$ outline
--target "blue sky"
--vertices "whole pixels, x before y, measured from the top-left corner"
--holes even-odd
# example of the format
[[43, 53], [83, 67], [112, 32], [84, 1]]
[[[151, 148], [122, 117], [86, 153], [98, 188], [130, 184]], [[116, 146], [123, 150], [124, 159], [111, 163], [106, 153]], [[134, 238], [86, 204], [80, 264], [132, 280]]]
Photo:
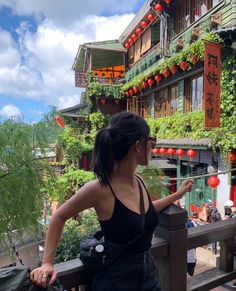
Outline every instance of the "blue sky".
[[85, 42], [118, 38], [142, 5], [145, 0], [122, 0], [118, 1], [110, 0], [88, 1], [74, 0], [0, 0], [0, 114], [4, 119], [16, 115], [22, 115], [27, 122], [36, 122], [42, 118], [42, 114], [48, 112], [51, 106], [56, 106], [60, 109], [76, 105], [80, 99], [82, 89], [74, 87], [74, 74], [71, 68], [79, 45]]

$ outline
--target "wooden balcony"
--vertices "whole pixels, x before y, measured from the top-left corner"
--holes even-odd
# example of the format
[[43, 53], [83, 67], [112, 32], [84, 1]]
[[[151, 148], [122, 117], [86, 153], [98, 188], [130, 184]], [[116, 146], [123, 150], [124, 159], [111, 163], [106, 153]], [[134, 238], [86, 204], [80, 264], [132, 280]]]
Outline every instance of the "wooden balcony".
[[[159, 217], [159, 224], [155, 232], [158, 237], [153, 237], [152, 252], [154, 257], [158, 262], [159, 278], [163, 291], [183, 291], [187, 290], [192, 291], [202, 291], [212, 289], [236, 278], [236, 271], [234, 267], [234, 236], [236, 236], [236, 222], [234, 219], [221, 221], [206, 225], [201, 226], [187, 230], [185, 226], [187, 215], [186, 211], [172, 204], [162, 212]], [[219, 266], [195, 276], [187, 280], [187, 250], [215, 242], [220, 240], [220, 249]], [[79, 259], [77, 259], [56, 265], [56, 269], [58, 270], [59, 278], [65, 290], [77, 291], [80, 290], [86, 291], [90, 290], [92, 278], [92, 273], [85, 268]]]
[[124, 78], [115, 78], [99, 77], [95, 77], [97, 76], [91, 78], [91, 82], [98, 82], [102, 84], [118, 85], [123, 84], [125, 80]]

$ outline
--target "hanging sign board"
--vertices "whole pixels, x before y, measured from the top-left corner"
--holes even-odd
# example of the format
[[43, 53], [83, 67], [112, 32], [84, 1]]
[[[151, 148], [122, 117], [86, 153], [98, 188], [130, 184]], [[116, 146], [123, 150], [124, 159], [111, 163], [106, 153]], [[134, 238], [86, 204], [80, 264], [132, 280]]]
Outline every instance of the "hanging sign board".
[[205, 121], [205, 128], [208, 129], [213, 128], [220, 127], [220, 85], [221, 63], [221, 46], [222, 45], [210, 42], [205, 42], [204, 70], [204, 99]]
[[75, 86], [78, 87], [86, 88], [87, 87], [87, 83], [86, 72], [82, 71], [80, 71], [76, 70], [75, 73]]

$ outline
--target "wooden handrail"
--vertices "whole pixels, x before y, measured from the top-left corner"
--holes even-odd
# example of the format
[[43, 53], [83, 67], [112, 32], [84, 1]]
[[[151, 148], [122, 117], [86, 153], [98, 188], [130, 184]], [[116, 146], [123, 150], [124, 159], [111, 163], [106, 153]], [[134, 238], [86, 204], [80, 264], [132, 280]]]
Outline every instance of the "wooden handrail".
[[[234, 219], [221, 221], [196, 227], [188, 230], [184, 227], [187, 215], [186, 211], [172, 204], [160, 214], [159, 225], [156, 232], [160, 237], [153, 237], [151, 250], [155, 260], [158, 260], [159, 270], [159, 276], [163, 291], [189, 290], [209, 290], [208, 288], [213, 288], [223, 284], [233, 279], [236, 275], [236, 271], [233, 266], [234, 254], [234, 236], [236, 236], [236, 222]], [[220, 241], [220, 257], [219, 268], [215, 268], [189, 279], [187, 285], [186, 272], [186, 259], [187, 249], [195, 248], [204, 245], [209, 244], [216, 241]], [[69, 261], [55, 265], [58, 272], [58, 276], [65, 290], [79, 290], [90, 290], [93, 275], [92, 272], [85, 268], [79, 259]]]

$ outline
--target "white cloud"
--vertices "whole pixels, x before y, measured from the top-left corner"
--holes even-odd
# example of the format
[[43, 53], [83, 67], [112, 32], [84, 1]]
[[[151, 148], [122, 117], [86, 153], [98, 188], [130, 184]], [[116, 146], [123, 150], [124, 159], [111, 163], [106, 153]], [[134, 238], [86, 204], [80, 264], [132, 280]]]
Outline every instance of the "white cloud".
[[[14, 6], [15, 12], [23, 14], [35, 14], [45, 16], [38, 25], [36, 33], [30, 30], [30, 23], [23, 21], [16, 31], [20, 37], [17, 44], [8, 32], [0, 29], [0, 94], [14, 95], [15, 98], [25, 98], [43, 101], [46, 105], [54, 105], [60, 108], [70, 107], [79, 103], [80, 95], [83, 90], [75, 87], [74, 82], [74, 73], [71, 69], [75, 57], [80, 44], [87, 42], [114, 39], [118, 38], [125, 28], [133, 18], [134, 14], [113, 15], [109, 17], [95, 15], [84, 15], [87, 13], [95, 11], [99, 13], [109, 8], [113, 11], [122, 11], [128, 9], [139, 1], [123, 1], [115, 2], [110, 0], [96, 1], [87, 0], [82, 2], [77, 0], [65, 1], [27, 0], [0, 0], [0, 5], [6, 3], [10, 6]], [[64, 26], [60, 25], [66, 20], [70, 21], [70, 24]]]
[[22, 116], [22, 114], [19, 108], [13, 105], [9, 104], [10, 105], [5, 105], [0, 111], [0, 115], [4, 116], [2, 117], [8, 118], [16, 116]]

